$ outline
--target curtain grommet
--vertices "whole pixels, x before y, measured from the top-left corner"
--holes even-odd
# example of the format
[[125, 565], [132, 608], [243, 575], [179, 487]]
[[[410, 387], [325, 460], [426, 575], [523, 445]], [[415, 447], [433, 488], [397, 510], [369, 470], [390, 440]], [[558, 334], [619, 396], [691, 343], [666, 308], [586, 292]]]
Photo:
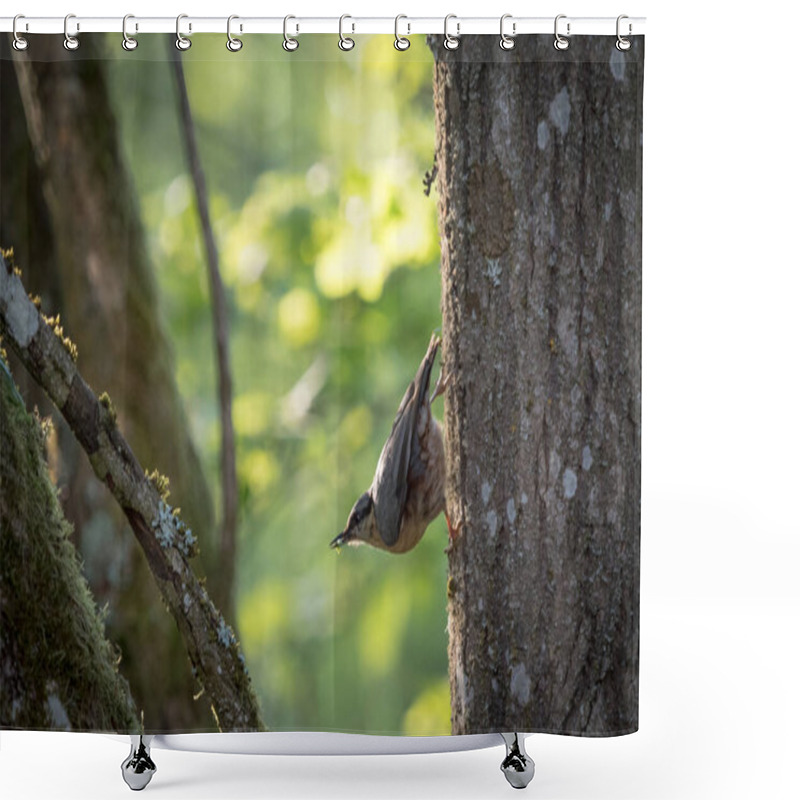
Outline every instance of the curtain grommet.
[[503, 14], [500, 19], [500, 38], [499, 45], [502, 50], [507, 51], [514, 49], [515, 45], [516, 27], [516, 23], [512, 21], [512, 32], [510, 35], [505, 33], [504, 24], [506, 19], [513, 19], [512, 14]]
[[[233, 36], [231, 30], [231, 25], [232, 21], [240, 18], [236, 15], [229, 15], [227, 23], [227, 37], [226, 48], [231, 52], [239, 52], [243, 47], [243, 41], [240, 39]], [[240, 33], [241, 31], [241, 25], [240, 27]]]
[[[181, 20], [188, 18], [188, 14], [179, 14], [176, 19], [176, 36], [175, 47], [181, 51], [185, 51], [189, 49], [192, 44], [191, 40], [182, 34], [180, 28]], [[191, 33], [191, 22], [188, 29]]]
[[[402, 19], [408, 19], [407, 15], [401, 14], [395, 18], [395, 38], [394, 45], [395, 49], [402, 52], [408, 50], [412, 44], [408, 38], [399, 36], [399, 21]], [[410, 24], [407, 24], [407, 31], [410, 35]]]
[[122, 37], [121, 45], [123, 49], [129, 52], [135, 50], [138, 46], [138, 40], [127, 33], [127, 23], [129, 19], [135, 19], [134, 14], [127, 14], [123, 16], [122, 29]]
[[27, 39], [19, 34], [17, 27], [18, 25], [18, 20], [25, 19], [25, 15], [19, 14], [14, 16], [13, 20], [12, 29], [13, 38], [12, 45], [15, 50], [22, 52], [28, 49], [29, 43]]
[[[620, 15], [617, 19], [616, 30], [617, 40], [615, 45], [618, 50], [623, 52], [628, 51], [631, 47], [631, 40], [621, 35], [621, 20], [630, 18], [626, 15]], [[631, 23], [628, 23], [628, 35], [630, 36], [632, 29]]]
[[449, 19], [457, 19], [457, 15], [453, 14], [449, 14], [445, 16], [444, 25], [444, 37], [443, 46], [448, 50], [452, 51], [458, 49], [461, 43], [459, 36], [460, 30], [460, 22], [456, 21], [456, 35], [454, 36], [449, 33], [448, 28]]
[[554, 33], [555, 37], [554, 44], [555, 49], [559, 51], [564, 51], [568, 49], [570, 45], [569, 34], [570, 36], [570, 23], [567, 21], [567, 35], [564, 36], [559, 33], [559, 20], [568, 18], [566, 14], [560, 14], [555, 17], [554, 28]]
[[[351, 37], [344, 36], [343, 29], [344, 19], [352, 19], [352, 16], [348, 14], [343, 14], [339, 20], [339, 39], [338, 46], [343, 52], [348, 52], [354, 49], [355, 45], [355, 40]], [[352, 24], [352, 32], [354, 32], [354, 24]]]
[[[283, 49], [287, 52], [293, 52], [297, 50], [299, 46], [299, 39], [289, 36], [288, 31], [288, 21], [297, 18], [291, 14], [284, 17], [283, 29], [283, 34], [284, 40], [282, 44]], [[299, 32], [299, 26], [296, 24], [296, 32]]]
[[[75, 14], [67, 14], [64, 19], [64, 36], [63, 47], [67, 50], [73, 52], [79, 48], [80, 44], [78, 37], [70, 34], [68, 30], [69, 20], [77, 18]], [[76, 32], [79, 31], [79, 24], [76, 24]]]

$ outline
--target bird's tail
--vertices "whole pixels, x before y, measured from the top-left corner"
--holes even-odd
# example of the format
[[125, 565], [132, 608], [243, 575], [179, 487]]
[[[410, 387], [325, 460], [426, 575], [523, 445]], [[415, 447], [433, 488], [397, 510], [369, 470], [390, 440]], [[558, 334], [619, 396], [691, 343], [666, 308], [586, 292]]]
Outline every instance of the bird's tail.
[[423, 402], [428, 396], [432, 371], [438, 350], [441, 344], [441, 339], [435, 332], [431, 338], [426, 354], [419, 367], [415, 380], [415, 385], [417, 392], [417, 403]]

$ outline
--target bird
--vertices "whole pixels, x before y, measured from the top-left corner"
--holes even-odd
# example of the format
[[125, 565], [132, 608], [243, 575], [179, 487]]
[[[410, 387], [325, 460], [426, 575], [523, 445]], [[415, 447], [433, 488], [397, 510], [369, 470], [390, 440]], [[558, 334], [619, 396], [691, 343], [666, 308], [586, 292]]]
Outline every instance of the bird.
[[430, 523], [445, 509], [445, 449], [441, 426], [432, 413], [431, 404], [436, 397], [444, 393], [448, 382], [441, 372], [430, 398], [428, 394], [434, 362], [442, 340], [434, 332], [425, 355], [399, 406], [390, 434], [382, 449], [371, 486], [358, 498], [353, 506], [344, 529], [330, 543], [331, 548], [338, 549], [344, 545], [368, 544], [376, 548], [396, 554], [408, 552], [418, 544]]

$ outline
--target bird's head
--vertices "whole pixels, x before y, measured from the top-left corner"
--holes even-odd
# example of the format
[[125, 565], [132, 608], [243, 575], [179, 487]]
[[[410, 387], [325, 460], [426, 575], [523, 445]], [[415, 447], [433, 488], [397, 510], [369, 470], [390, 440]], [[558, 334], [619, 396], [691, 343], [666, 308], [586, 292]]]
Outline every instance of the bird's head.
[[337, 549], [346, 544], [356, 545], [362, 543], [374, 544], [375, 540], [379, 538], [375, 519], [373, 498], [368, 490], [358, 498], [351, 511], [344, 530], [330, 542], [330, 547]]

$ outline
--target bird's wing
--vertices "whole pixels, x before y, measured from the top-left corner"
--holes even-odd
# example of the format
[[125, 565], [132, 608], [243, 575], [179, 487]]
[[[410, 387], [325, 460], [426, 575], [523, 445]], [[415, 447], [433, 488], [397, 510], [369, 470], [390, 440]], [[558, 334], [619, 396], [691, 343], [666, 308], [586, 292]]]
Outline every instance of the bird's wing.
[[408, 495], [408, 476], [419, 411], [423, 403], [427, 402], [431, 372], [440, 340], [435, 335], [414, 379], [409, 385], [398, 410], [389, 436], [381, 452], [374, 479], [372, 489], [377, 527], [381, 538], [387, 546], [392, 547], [398, 540]]
[[377, 528], [385, 544], [390, 547], [397, 543], [408, 492], [407, 473], [410, 459], [415, 420], [413, 397], [414, 387], [413, 382], [408, 388], [394, 421], [391, 433], [382, 450], [378, 463], [373, 484], [373, 496]]

